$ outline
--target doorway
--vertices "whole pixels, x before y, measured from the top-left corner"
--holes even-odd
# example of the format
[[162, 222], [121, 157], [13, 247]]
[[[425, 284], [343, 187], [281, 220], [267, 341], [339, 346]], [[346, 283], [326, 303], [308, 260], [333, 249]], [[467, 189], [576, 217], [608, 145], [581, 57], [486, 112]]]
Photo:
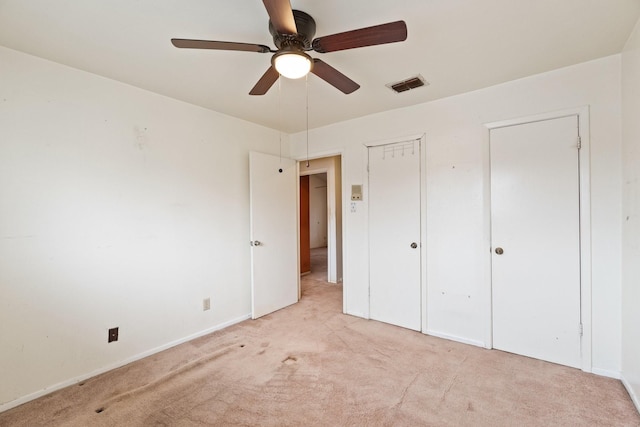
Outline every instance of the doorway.
[[[300, 164], [300, 268], [301, 274], [315, 274], [312, 261], [326, 260], [326, 266], [323, 280], [332, 283], [342, 283], [342, 201], [341, 156], [333, 156], [310, 160], [308, 168], [305, 162]], [[326, 255], [319, 256], [324, 251]]]

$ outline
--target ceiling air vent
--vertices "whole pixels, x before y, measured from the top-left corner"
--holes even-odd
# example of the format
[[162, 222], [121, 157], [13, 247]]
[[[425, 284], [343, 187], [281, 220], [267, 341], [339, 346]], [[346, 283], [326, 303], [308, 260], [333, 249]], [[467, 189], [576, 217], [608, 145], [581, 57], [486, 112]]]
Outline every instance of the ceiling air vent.
[[425, 80], [420, 74], [416, 76], [412, 77], [399, 82], [387, 84], [386, 86], [393, 90], [394, 92], [399, 93], [407, 91], [428, 85], [428, 84]]

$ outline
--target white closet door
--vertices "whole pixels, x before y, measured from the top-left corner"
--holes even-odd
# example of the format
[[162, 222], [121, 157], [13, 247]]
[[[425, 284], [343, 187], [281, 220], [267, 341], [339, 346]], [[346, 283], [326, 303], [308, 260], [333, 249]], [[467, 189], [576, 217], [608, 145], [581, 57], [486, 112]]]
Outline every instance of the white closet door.
[[578, 129], [577, 115], [494, 129], [490, 133], [491, 186], [493, 346], [498, 349], [574, 367], [581, 367], [580, 336], [580, 267]]
[[370, 262], [370, 318], [414, 330], [421, 330], [421, 256], [420, 227], [421, 205], [420, 176], [420, 145], [418, 140], [369, 148], [369, 230]]

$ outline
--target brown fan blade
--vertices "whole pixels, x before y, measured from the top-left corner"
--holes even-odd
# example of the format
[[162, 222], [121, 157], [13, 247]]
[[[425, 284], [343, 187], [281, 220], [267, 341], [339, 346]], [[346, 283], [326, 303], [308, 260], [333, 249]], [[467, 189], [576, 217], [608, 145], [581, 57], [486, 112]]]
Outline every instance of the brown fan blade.
[[264, 95], [279, 78], [279, 74], [277, 70], [272, 66], [263, 74], [263, 75], [252, 89], [249, 94], [252, 95]]
[[405, 21], [398, 21], [379, 25], [350, 31], [322, 37], [313, 40], [312, 45], [313, 50], [320, 53], [324, 53], [363, 47], [403, 41], [407, 39], [407, 29]]
[[272, 51], [268, 46], [256, 44], [242, 43], [219, 41], [198, 40], [186, 39], [174, 39], [176, 38], [170, 40], [174, 46], [178, 48], [209, 49], [235, 51], [243, 51], [263, 53], [267, 53]]
[[311, 72], [346, 94], [350, 94], [361, 87], [359, 85], [337, 70], [321, 60], [314, 58], [314, 63]]
[[293, 35], [297, 34], [297, 29], [291, 5], [289, 0], [263, 0], [263, 1], [271, 22], [276, 31], [280, 34], [286, 34]]

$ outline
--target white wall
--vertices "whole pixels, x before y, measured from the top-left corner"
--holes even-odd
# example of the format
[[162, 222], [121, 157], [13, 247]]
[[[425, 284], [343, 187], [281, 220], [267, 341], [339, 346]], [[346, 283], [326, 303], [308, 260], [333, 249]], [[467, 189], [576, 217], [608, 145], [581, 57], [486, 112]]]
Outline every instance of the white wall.
[[622, 54], [622, 106], [623, 120], [622, 125], [623, 199], [622, 222], [622, 370], [623, 380], [640, 411], [640, 311], [639, 307], [640, 297], [640, 22], [639, 20]]
[[[278, 132], [0, 47], [0, 303], [0, 411], [49, 390], [199, 334], [248, 317], [250, 310], [250, 269], [248, 150], [278, 153]], [[107, 328], [120, 327], [120, 341], [107, 345]], [[201, 301], [210, 296], [212, 309], [204, 313]]]
[[325, 172], [322, 179], [318, 173], [310, 176], [309, 186], [310, 234], [310, 248], [316, 248], [327, 247], [328, 242], [328, 238], [327, 230], [328, 226], [327, 219], [327, 181]]
[[[363, 143], [426, 133], [427, 179], [427, 332], [481, 345], [487, 344], [490, 321], [489, 265], [487, 184], [488, 170], [488, 133], [484, 123], [589, 105], [591, 121], [592, 276], [593, 366], [596, 372], [619, 376], [620, 368], [621, 293], [620, 274], [621, 180], [620, 161], [621, 146], [620, 123], [620, 54], [609, 57], [449, 98], [374, 115], [312, 130], [310, 136], [311, 153], [343, 151], [343, 191], [353, 184], [367, 184], [367, 177]], [[345, 211], [344, 276], [346, 312], [368, 318], [367, 200], [357, 203], [356, 212]], [[301, 133], [291, 137], [293, 155], [302, 156], [305, 149], [305, 135]]]

